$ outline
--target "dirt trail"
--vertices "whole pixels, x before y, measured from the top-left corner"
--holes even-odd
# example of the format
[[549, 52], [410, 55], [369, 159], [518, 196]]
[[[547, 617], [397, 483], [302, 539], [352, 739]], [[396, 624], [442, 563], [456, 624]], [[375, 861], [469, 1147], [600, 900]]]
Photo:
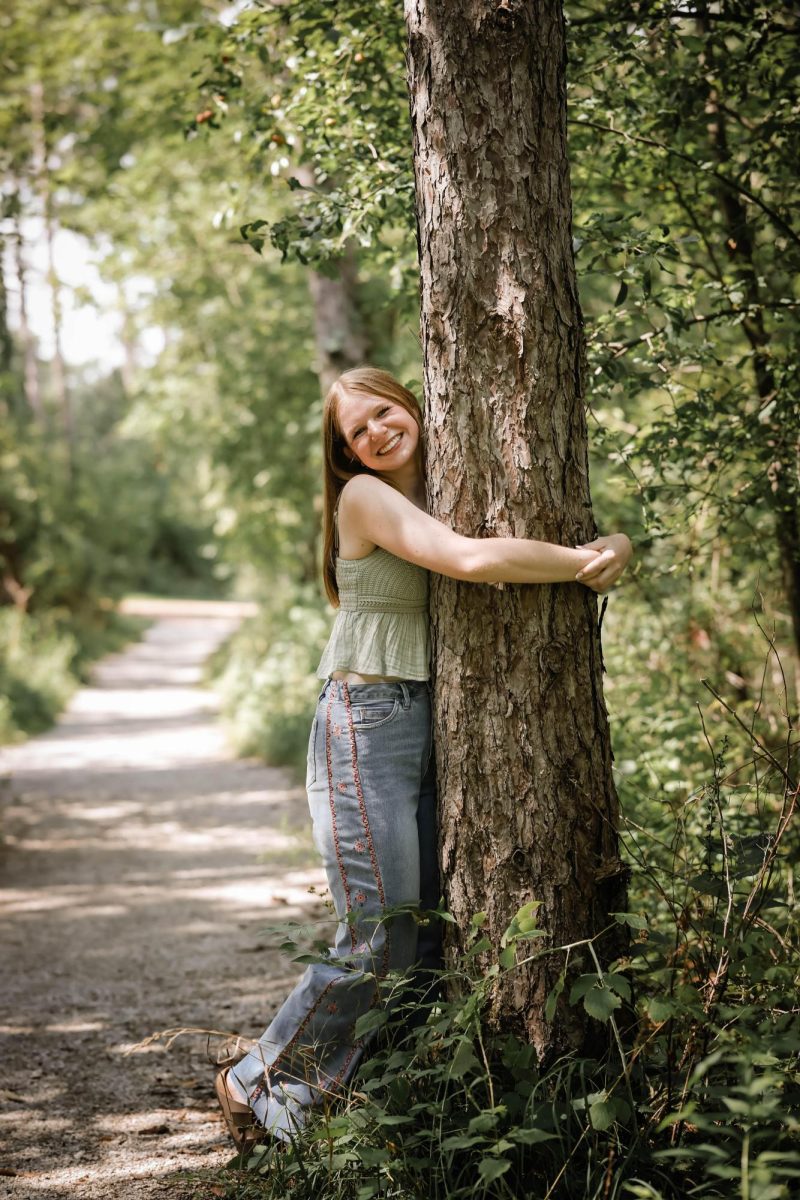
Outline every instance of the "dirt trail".
[[283, 772], [232, 757], [217, 720], [215, 695], [198, 685], [202, 663], [242, 616], [241, 608], [172, 603], [148, 612], [155, 620], [140, 643], [97, 664], [91, 685], [80, 691], [55, 729], [20, 746], [0, 750], [0, 798], [5, 844], [0, 851], [0, 1135], [3, 1147], [0, 1193], [18, 1200], [135, 1200], [208, 1196], [203, 1173], [228, 1161], [231, 1150], [212, 1095], [213, 1075], [203, 1036], [180, 1037], [168, 1052], [159, 1042], [128, 1056], [125, 1051], [154, 1032], [187, 1025], [259, 1035], [296, 973], [268, 944], [266, 924], [321, 915], [308, 886], [325, 887], [310, 839], [305, 794]]

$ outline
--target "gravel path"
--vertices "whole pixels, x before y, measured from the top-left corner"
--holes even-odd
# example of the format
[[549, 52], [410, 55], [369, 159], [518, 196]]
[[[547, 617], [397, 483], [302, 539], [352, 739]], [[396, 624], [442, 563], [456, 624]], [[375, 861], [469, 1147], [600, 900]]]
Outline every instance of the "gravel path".
[[324, 891], [324, 878], [312, 848], [305, 795], [283, 772], [231, 756], [217, 719], [215, 696], [198, 685], [203, 662], [243, 615], [236, 606], [150, 602], [153, 623], [141, 642], [97, 664], [91, 686], [81, 689], [54, 731], [0, 752], [0, 798], [4, 844], [0, 849], [0, 1137], [0, 1193], [18, 1200], [136, 1200], [211, 1196], [209, 1172], [230, 1160], [231, 1150], [213, 1096], [213, 1075], [203, 1034], [182, 1034], [168, 1050], [160, 1040], [130, 1052], [152, 1033], [184, 1027], [259, 1035], [298, 972], [276, 952], [264, 926], [283, 921], [317, 919], [325, 912], [308, 888]]

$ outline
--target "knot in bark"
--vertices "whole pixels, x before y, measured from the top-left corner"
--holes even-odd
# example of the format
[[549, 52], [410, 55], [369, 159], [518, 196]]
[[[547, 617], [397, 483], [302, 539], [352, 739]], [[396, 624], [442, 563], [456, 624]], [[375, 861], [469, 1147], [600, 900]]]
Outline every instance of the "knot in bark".
[[511, 855], [510, 861], [512, 865], [517, 871], [521, 873], [529, 867], [529, 854], [521, 847], [516, 847]]
[[556, 639], [547, 644], [540, 650], [539, 657], [540, 669], [552, 676], [559, 674], [562, 669], [567, 648], [567, 644], [564, 640]]

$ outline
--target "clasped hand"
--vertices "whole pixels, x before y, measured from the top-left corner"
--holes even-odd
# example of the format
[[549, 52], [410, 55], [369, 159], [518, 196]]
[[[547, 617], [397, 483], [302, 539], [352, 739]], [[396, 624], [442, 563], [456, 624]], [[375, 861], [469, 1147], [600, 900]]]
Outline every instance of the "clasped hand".
[[588, 543], [582, 544], [575, 548], [599, 551], [594, 560], [578, 572], [575, 579], [598, 593], [603, 593], [609, 590], [622, 574], [631, 558], [633, 553], [632, 543], [626, 534], [618, 533], [595, 539]]

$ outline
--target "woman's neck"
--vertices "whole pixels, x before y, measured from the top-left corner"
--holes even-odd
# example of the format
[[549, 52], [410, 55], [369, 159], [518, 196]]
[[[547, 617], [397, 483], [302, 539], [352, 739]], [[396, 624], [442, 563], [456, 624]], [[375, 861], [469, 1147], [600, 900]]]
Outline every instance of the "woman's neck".
[[410, 502], [424, 509], [426, 505], [426, 489], [424, 475], [416, 462], [411, 462], [396, 471], [380, 475], [382, 479], [404, 495]]

